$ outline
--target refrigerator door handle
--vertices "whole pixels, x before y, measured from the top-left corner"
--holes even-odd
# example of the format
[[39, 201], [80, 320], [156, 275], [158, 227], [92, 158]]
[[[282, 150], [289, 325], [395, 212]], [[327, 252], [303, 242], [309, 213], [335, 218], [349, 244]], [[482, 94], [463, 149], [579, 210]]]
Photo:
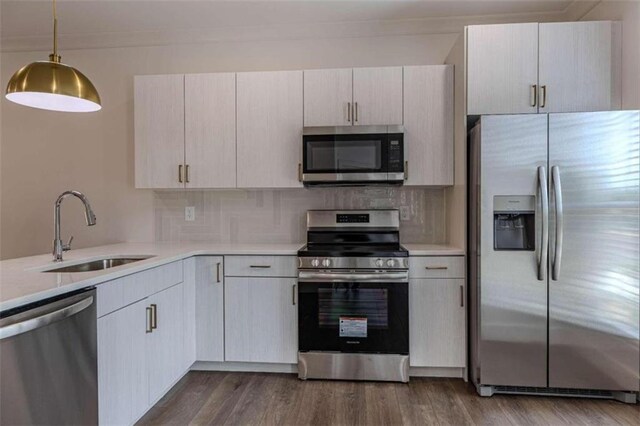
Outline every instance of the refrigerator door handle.
[[540, 192], [542, 213], [542, 217], [541, 244], [538, 257], [538, 264], [537, 277], [540, 282], [546, 280], [547, 270], [548, 244], [548, 211], [549, 207], [548, 192], [546, 167], [542, 166], [538, 166], [538, 191]]
[[560, 172], [559, 166], [553, 166], [551, 169], [551, 175], [555, 205], [555, 246], [552, 267], [552, 280], [557, 281], [559, 278], [563, 245], [563, 207], [561, 183]]

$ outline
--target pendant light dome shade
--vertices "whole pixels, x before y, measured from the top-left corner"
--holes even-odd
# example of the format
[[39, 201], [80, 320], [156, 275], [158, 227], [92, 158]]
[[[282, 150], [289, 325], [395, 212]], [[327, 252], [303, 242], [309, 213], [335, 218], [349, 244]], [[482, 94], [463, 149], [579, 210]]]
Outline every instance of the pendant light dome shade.
[[49, 110], [71, 112], [93, 112], [101, 109], [101, 101], [97, 90], [88, 78], [77, 69], [55, 61], [39, 61], [26, 65], [15, 73], [9, 81], [6, 91], [6, 98], [13, 102], [31, 107]]

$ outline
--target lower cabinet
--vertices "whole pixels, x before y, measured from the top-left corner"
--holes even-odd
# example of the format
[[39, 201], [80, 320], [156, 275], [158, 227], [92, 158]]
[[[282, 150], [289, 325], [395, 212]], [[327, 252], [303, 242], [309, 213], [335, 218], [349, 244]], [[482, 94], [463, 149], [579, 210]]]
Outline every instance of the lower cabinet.
[[201, 256], [195, 258], [195, 266], [196, 288], [195, 295], [196, 313], [195, 317], [196, 337], [196, 360], [201, 361], [224, 361], [224, 264], [223, 257]]
[[183, 312], [183, 284], [177, 284], [130, 305], [99, 318], [97, 322], [98, 342], [98, 367], [99, 423], [103, 425], [118, 425], [131, 424], [141, 417], [153, 403], [162, 396], [184, 371]]
[[224, 303], [226, 307], [224, 315], [225, 341], [225, 361], [269, 363], [297, 363], [297, 280], [292, 278], [225, 277]]
[[410, 366], [415, 367], [457, 367], [464, 368], [466, 364], [466, 337], [465, 316], [466, 306], [465, 279], [410, 279], [409, 296], [410, 330]]

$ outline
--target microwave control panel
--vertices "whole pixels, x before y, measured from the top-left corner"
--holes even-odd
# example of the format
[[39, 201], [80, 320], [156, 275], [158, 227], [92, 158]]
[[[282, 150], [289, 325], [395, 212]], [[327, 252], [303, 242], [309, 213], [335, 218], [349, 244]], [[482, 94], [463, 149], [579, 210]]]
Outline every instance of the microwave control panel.
[[397, 135], [393, 134], [389, 135], [388, 144], [388, 172], [403, 172], [404, 170], [403, 164], [404, 160], [403, 145], [403, 135]]

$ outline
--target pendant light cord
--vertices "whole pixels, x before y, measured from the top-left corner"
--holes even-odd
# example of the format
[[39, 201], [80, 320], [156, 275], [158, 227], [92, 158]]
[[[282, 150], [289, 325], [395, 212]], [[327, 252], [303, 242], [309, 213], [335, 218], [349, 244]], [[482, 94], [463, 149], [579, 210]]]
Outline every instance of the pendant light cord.
[[62, 58], [58, 55], [57, 50], [57, 17], [56, 4], [56, 0], [53, 0], [52, 5], [53, 3], [53, 52], [50, 56], [50, 61], [55, 62], [60, 62]]

